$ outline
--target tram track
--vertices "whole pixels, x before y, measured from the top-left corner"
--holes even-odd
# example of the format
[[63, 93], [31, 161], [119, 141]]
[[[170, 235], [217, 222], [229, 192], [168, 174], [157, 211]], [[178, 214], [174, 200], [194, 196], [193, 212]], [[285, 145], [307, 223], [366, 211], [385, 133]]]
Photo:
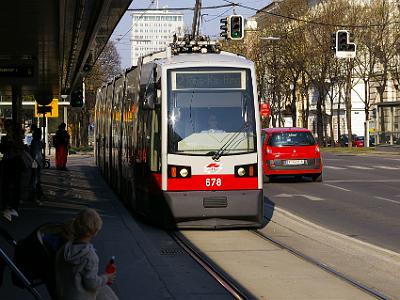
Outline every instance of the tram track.
[[[204, 231], [186, 230], [174, 233], [173, 239], [197, 262], [236, 299], [283, 299], [300, 299], [307, 295], [312, 295], [317, 299], [329, 299], [333, 297], [340, 299], [397, 299], [396, 289], [392, 286], [395, 279], [392, 274], [396, 275], [397, 258], [395, 254], [342, 237], [338, 234], [327, 232], [314, 226], [301, 224], [292, 220], [293, 225], [277, 213], [275, 220], [266, 228], [261, 229]], [[393, 266], [394, 270], [385, 276], [376, 277], [375, 272], [379, 274], [389, 266]], [[371, 268], [376, 271], [371, 275]], [[292, 227], [293, 231], [287, 229]]]
[[185, 250], [188, 255], [194, 259], [208, 274], [212, 277], [228, 292], [232, 295], [234, 299], [242, 300], [253, 299], [245, 290], [235, 282], [229, 278], [226, 274], [213, 263], [203, 254], [193, 246], [193, 244], [184, 237], [179, 231], [173, 231], [169, 233], [170, 237], [181, 247]]
[[248, 230], [257, 236], [268, 241], [298, 257], [309, 263], [318, 267], [324, 270], [342, 280], [356, 287], [362, 291], [367, 293], [372, 296], [378, 299], [382, 299], [386, 300], [391, 299], [378, 291], [365, 285], [358, 281], [332, 268], [325, 264], [320, 262], [305, 254], [267, 235], [263, 233], [258, 230]]

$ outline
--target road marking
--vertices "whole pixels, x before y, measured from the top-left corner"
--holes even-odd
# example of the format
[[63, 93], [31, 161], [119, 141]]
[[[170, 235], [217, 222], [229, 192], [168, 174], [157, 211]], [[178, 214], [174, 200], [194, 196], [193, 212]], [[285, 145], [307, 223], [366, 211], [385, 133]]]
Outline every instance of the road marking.
[[391, 170], [399, 170], [400, 168], [398, 167], [384, 166], [375, 166], [373, 167], [382, 169]]
[[328, 166], [324, 165], [324, 168], [332, 169], [337, 170], [343, 170], [347, 168], [342, 167], [332, 166]]
[[366, 179], [348, 179], [344, 180], [340, 179], [338, 180], [324, 180], [324, 183], [328, 183], [326, 182], [333, 183], [400, 183], [400, 179], [382, 179], [378, 180], [370, 179], [372, 180]]
[[377, 199], [382, 200], [390, 202], [397, 204], [400, 204], [400, 201], [398, 201], [382, 197], [376, 196], [374, 197]]
[[303, 197], [309, 200], [314, 201], [321, 201], [325, 199], [309, 195], [303, 194], [286, 194], [282, 193], [284, 194], [279, 194], [274, 196], [274, 197], [283, 198], [301, 197]]
[[352, 165], [348, 166], [348, 167], [356, 169], [365, 170], [371, 170], [374, 168], [362, 166], [355, 166]]
[[347, 192], [351, 192], [352, 191], [341, 187], [329, 184], [324, 183], [324, 185], [339, 189]]
[[339, 158], [340, 159], [336, 158], [325, 158], [322, 160], [327, 161], [334, 161], [343, 160], [345, 159]]

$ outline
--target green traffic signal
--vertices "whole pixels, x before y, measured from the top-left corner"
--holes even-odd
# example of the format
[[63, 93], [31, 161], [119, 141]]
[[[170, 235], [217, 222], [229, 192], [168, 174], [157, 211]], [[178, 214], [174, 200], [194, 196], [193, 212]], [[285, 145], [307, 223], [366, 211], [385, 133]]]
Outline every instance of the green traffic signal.
[[242, 16], [238, 15], [234, 15], [230, 16], [230, 37], [231, 39], [236, 40], [243, 39], [244, 35], [244, 20]]

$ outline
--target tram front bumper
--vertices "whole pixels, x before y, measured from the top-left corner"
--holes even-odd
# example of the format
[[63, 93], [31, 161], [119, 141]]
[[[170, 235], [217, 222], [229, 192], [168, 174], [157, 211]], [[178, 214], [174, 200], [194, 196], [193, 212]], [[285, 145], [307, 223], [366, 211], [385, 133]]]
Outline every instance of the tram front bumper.
[[178, 228], [212, 228], [253, 227], [260, 228], [263, 224], [263, 190], [255, 190], [225, 191], [196, 191], [174, 192], [165, 192], [165, 198], [172, 217], [175, 223]]

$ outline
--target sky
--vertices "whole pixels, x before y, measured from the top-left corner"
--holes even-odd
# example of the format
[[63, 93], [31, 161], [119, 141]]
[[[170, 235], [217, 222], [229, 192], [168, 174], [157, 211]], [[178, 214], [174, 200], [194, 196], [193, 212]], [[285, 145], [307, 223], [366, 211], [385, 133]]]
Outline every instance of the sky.
[[[131, 21], [130, 12], [126, 12], [117, 26], [112, 35], [111, 38], [116, 44], [118, 52], [121, 58], [121, 64], [124, 69], [131, 67], [130, 58], [130, 39]], [[226, 8], [210, 9], [202, 9], [202, 16], [203, 14], [201, 29], [202, 33], [213, 38], [219, 37], [220, 29], [220, 19], [229, 15], [233, 14], [233, 7], [224, 7]], [[158, 4], [160, 8], [165, 7], [171, 8], [178, 7], [194, 7], [196, 0], [159, 0]], [[257, 9], [263, 8], [271, 2], [271, 0], [239, 0], [233, 1], [234, 2]], [[156, 4], [151, 5], [152, 0], [133, 0], [129, 8], [141, 9], [154, 8]], [[222, 0], [202, 0], [202, 7], [223, 5], [228, 3]], [[188, 11], [183, 11], [185, 26], [191, 28], [193, 17], [193, 10]], [[257, 11], [238, 7], [236, 9], [236, 13], [244, 16], [245, 17], [252, 17]]]

